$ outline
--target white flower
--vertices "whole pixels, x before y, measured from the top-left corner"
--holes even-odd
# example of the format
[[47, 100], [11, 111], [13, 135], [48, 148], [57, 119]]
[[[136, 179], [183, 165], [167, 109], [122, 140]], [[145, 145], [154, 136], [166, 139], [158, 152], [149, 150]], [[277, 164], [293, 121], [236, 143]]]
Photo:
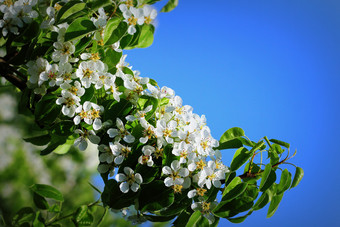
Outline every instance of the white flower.
[[63, 105], [62, 109], [62, 113], [67, 116], [72, 117], [75, 115], [76, 109], [80, 104], [80, 98], [67, 91], [66, 92], [62, 92], [62, 97], [60, 97], [56, 100], [56, 104], [61, 105]]
[[84, 95], [85, 91], [85, 90], [81, 85], [79, 81], [74, 81], [74, 85], [73, 85], [69, 83], [65, 82], [59, 86], [64, 90], [62, 90], [62, 94], [68, 92], [76, 96], [80, 97]]
[[142, 148], [143, 155], [139, 157], [138, 162], [143, 165], [146, 164], [150, 167], [153, 166], [154, 163], [152, 159], [152, 154], [155, 150], [155, 148], [149, 145], [147, 145]]
[[81, 120], [84, 120], [87, 124], [92, 125], [94, 130], [99, 130], [102, 126], [102, 122], [100, 119], [100, 113], [104, 111], [104, 108], [94, 103], [88, 102], [90, 101], [85, 101], [83, 105], [78, 107], [75, 112], [79, 114], [74, 118], [74, 122], [76, 126], [77, 125], [79, 124]]
[[172, 137], [176, 137], [177, 136], [177, 132], [176, 129], [177, 125], [176, 121], [171, 120], [167, 124], [165, 120], [161, 119], [162, 120], [157, 121], [156, 125], [156, 129], [155, 131], [157, 138], [161, 140], [164, 139], [165, 139], [167, 143], [172, 144], [174, 141]]
[[69, 61], [69, 57], [75, 52], [75, 46], [70, 42], [56, 42], [52, 45], [55, 47], [55, 51], [51, 54], [53, 55], [51, 56], [53, 61], [58, 62], [65, 63]]
[[143, 8], [144, 19], [144, 23], [147, 24], [151, 24], [156, 17], [157, 15], [157, 10], [152, 7], [149, 5], [145, 5]]
[[196, 157], [196, 154], [191, 151], [193, 151], [193, 147], [192, 144], [188, 144], [183, 141], [176, 147], [178, 148], [174, 148], [172, 151], [173, 154], [180, 157], [180, 163], [186, 163], [188, 158], [189, 161], [190, 160]]
[[48, 64], [46, 67], [46, 71], [42, 72], [39, 77], [38, 85], [41, 86], [45, 81], [49, 81], [49, 85], [50, 87], [54, 87], [56, 85], [56, 81], [59, 73], [58, 66], [57, 64], [51, 64], [53, 65]]
[[218, 204], [218, 202], [216, 201], [210, 202], [204, 201], [202, 198], [202, 200], [198, 202], [194, 202], [191, 206], [191, 210], [192, 209], [195, 211], [199, 210], [205, 218], [207, 218], [209, 222], [209, 224], [213, 224], [215, 220], [214, 216], [211, 212]]
[[121, 138], [126, 142], [128, 143], [132, 143], [135, 141], [135, 137], [128, 131], [126, 130], [123, 122], [118, 118], [116, 120], [116, 125], [118, 129], [114, 128], [112, 128], [108, 129], [107, 134], [109, 134], [110, 139], [111, 138], [115, 138], [115, 141], [119, 142]]
[[105, 66], [104, 63], [99, 60], [98, 61], [94, 61], [90, 60], [92, 61], [87, 61], [81, 62], [77, 70], [76, 71], [76, 75], [79, 79], [80, 78], [82, 84], [85, 88], [89, 88], [91, 84], [96, 84], [99, 78], [99, 72], [103, 72], [105, 70]]
[[118, 165], [120, 165], [128, 155], [132, 152], [130, 147], [125, 146], [119, 143], [120, 142], [115, 142], [114, 145], [111, 141], [109, 144], [109, 145], [113, 155], [114, 155], [114, 163]]
[[202, 169], [204, 170], [200, 172], [200, 174], [198, 184], [202, 188], [205, 184], [208, 189], [212, 188], [211, 187], [211, 183], [212, 184], [217, 188], [220, 188], [221, 186], [221, 182], [219, 181], [225, 179], [225, 172], [221, 170], [216, 169], [216, 165], [214, 161], [210, 160], [207, 166]]
[[123, 193], [127, 193], [130, 189], [134, 192], [137, 192], [138, 188], [139, 190], [140, 185], [143, 181], [142, 176], [138, 173], [134, 173], [134, 171], [129, 167], [124, 167], [124, 173], [126, 174], [121, 173], [117, 174], [115, 178], [118, 182], [124, 182], [119, 185], [120, 189]]
[[136, 32], [136, 28], [134, 27], [138, 24], [141, 25], [144, 23], [143, 10], [144, 9], [139, 9], [132, 7], [132, 6], [128, 8], [125, 4], [121, 4], [119, 7], [123, 14], [124, 20], [128, 25], [128, 34], [132, 35]]
[[74, 145], [77, 146], [79, 146], [79, 149], [83, 151], [84, 149], [85, 151], [88, 145], [87, 140], [87, 139], [94, 144], [99, 144], [100, 140], [100, 137], [96, 136], [95, 132], [92, 130], [87, 130], [85, 129], [83, 130], [78, 129], [74, 131], [78, 134], [80, 134], [80, 138], [79, 136], [74, 142]]
[[164, 180], [164, 184], [168, 187], [175, 185], [181, 185], [184, 183], [184, 179], [183, 178], [187, 177], [189, 174], [189, 172], [187, 168], [181, 168], [180, 164], [178, 160], [174, 160], [171, 164], [171, 168], [167, 166], [164, 166], [162, 169], [162, 173], [165, 175], [170, 175]]

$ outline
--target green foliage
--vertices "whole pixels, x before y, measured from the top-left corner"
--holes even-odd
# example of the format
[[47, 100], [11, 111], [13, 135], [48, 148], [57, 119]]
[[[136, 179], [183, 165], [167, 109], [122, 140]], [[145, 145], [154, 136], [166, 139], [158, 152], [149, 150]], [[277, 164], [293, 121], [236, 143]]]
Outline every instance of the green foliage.
[[[174, 226], [217, 226], [221, 217], [233, 223], [240, 223], [255, 211], [263, 208], [269, 203], [267, 217], [273, 217], [286, 190], [297, 186], [304, 175], [302, 168], [296, 167], [294, 179], [288, 169], [283, 169], [278, 183], [277, 174], [280, 164], [290, 164], [286, 162], [296, 154], [290, 155], [290, 144], [276, 139], [261, 138], [257, 143], [249, 139], [241, 128], [235, 127], [228, 130], [220, 137], [219, 144], [210, 136], [210, 130], [204, 130], [204, 122], [195, 128], [194, 119], [185, 118], [186, 107], [178, 103], [167, 90], [160, 89], [154, 80], [140, 77], [138, 72], [127, 65], [122, 50], [148, 47], [153, 43], [155, 30], [150, 14], [137, 19], [138, 14], [144, 13], [145, 4], [153, 4], [159, 0], [146, 0], [126, 2], [125, 8], [120, 1], [100, 0], [72, 0], [65, 2], [51, 1], [56, 12], [54, 16], [41, 13], [19, 29], [19, 35], [10, 34], [0, 38], [1, 67], [17, 75], [23, 85], [19, 86], [14, 81], [10, 81], [22, 90], [18, 111], [34, 120], [35, 126], [29, 129], [24, 141], [40, 147], [40, 154], [56, 157], [70, 155], [70, 159], [78, 160], [78, 166], [85, 166], [82, 154], [72, 144], [95, 143], [99, 145], [100, 172], [105, 184], [103, 192], [91, 185], [100, 195], [100, 200], [92, 203], [72, 203], [72, 208], [64, 208], [74, 195], [64, 196], [62, 192], [46, 184], [34, 184], [30, 187], [33, 198], [32, 207], [27, 206], [19, 210], [12, 220], [6, 222], [16, 226], [57, 226], [73, 224], [77, 226], [97, 226], [103, 223], [108, 209], [135, 209], [136, 214], [129, 217], [137, 221], [167, 222], [175, 219]], [[222, 165], [217, 150], [237, 149], [229, 166]], [[169, 0], [160, 12], [171, 12], [178, 4], [178, 0]], [[53, 177], [63, 182], [67, 180], [66, 168], [59, 168]], [[49, 160], [47, 166], [53, 167], [58, 162]], [[55, 32], [49, 27], [53, 22], [50, 17], [54, 17]], [[128, 167], [134, 172], [129, 175], [124, 170]], [[115, 169], [121, 174], [112, 179]], [[74, 177], [78, 180], [83, 178], [82, 173]], [[41, 27], [42, 20], [50, 24]], [[53, 66], [58, 66], [57, 73], [52, 70]], [[205, 160], [208, 156], [212, 156], [211, 161]], [[66, 101], [62, 104], [58, 103], [61, 99]], [[132, 12], [135, 6], [139, 11]], [[187, 148], [188, 144], [197, 146]], [[239, 169], [244, 166], [243, 174]]]
[[173, 10], [178, 4], [178, 0], [169, 0], [167, 4], [161, 9], [161, 12], [169, 12]]

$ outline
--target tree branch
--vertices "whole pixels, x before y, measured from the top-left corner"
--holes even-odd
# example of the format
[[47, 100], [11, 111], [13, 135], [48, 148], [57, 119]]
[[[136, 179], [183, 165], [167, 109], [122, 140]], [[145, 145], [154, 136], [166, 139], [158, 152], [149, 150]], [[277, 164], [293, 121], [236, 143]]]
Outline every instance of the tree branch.
[[7, 62], [0, 58], [0, 76], [4, 77], [7, 80], [22, 91], [24, 91], [27, 86], [26, 87], [26, 82], [17, 76], [22, 74], [20, 73], [7, 63]]

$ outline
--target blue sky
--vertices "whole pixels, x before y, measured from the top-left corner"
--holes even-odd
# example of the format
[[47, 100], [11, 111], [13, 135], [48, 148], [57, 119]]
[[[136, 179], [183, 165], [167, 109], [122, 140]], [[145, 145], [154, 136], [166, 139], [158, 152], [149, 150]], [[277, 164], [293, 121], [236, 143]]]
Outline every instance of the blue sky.
[[[127, 61], [144, 76], [153, 78], [162, 86], [171, 87], [183, 99], [185, 104], [193, 106], [196, 113], [206, 115], [208, 124], [214, 137], [218, 139], [228, 128], [237, 126], [244, 129], [248, 137], [256, 141], [264, 136], [288, 142], [299, 151], [292, 162], [303, 168], [306, 174], [299, 186], [286, 193], [275, 215], [271, 219], [266, 219], [267, 206], [264, 210], [255, 212], [238, 226], [340, 226], [339, 208], [340, 198], [339, 175], [337, 165], [340, 159], [338, 141], [340, 137], [338, 116], [340, 116], [339, 102], [340, 68], [340, 0], [276, 0], [213, 0], [209, 1], [197, 0], [180, 0], [178, 7], [172, 12], [159, 15], [154, 44], [149, 48], [127, 51]], [[233, 155], [233, 151], [223, 151], [224, 163], [228, 165]], [[229, 224], [227, 220], [219, 225]]]

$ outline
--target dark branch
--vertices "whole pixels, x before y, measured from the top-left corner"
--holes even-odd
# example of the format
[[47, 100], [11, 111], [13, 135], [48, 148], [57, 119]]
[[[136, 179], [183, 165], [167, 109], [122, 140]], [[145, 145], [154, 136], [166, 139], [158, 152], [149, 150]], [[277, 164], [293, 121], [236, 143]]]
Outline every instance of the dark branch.
[[25, 81], [18, 77], [17, 75], [21, 75], [21, 73], [17, 72], [14, 68], [7, 63], [7, 62], [0, 58], [0, 76], [4, 77], [7, 80], [22, 91], [24, 91], [26, 87], [26, 85]]

